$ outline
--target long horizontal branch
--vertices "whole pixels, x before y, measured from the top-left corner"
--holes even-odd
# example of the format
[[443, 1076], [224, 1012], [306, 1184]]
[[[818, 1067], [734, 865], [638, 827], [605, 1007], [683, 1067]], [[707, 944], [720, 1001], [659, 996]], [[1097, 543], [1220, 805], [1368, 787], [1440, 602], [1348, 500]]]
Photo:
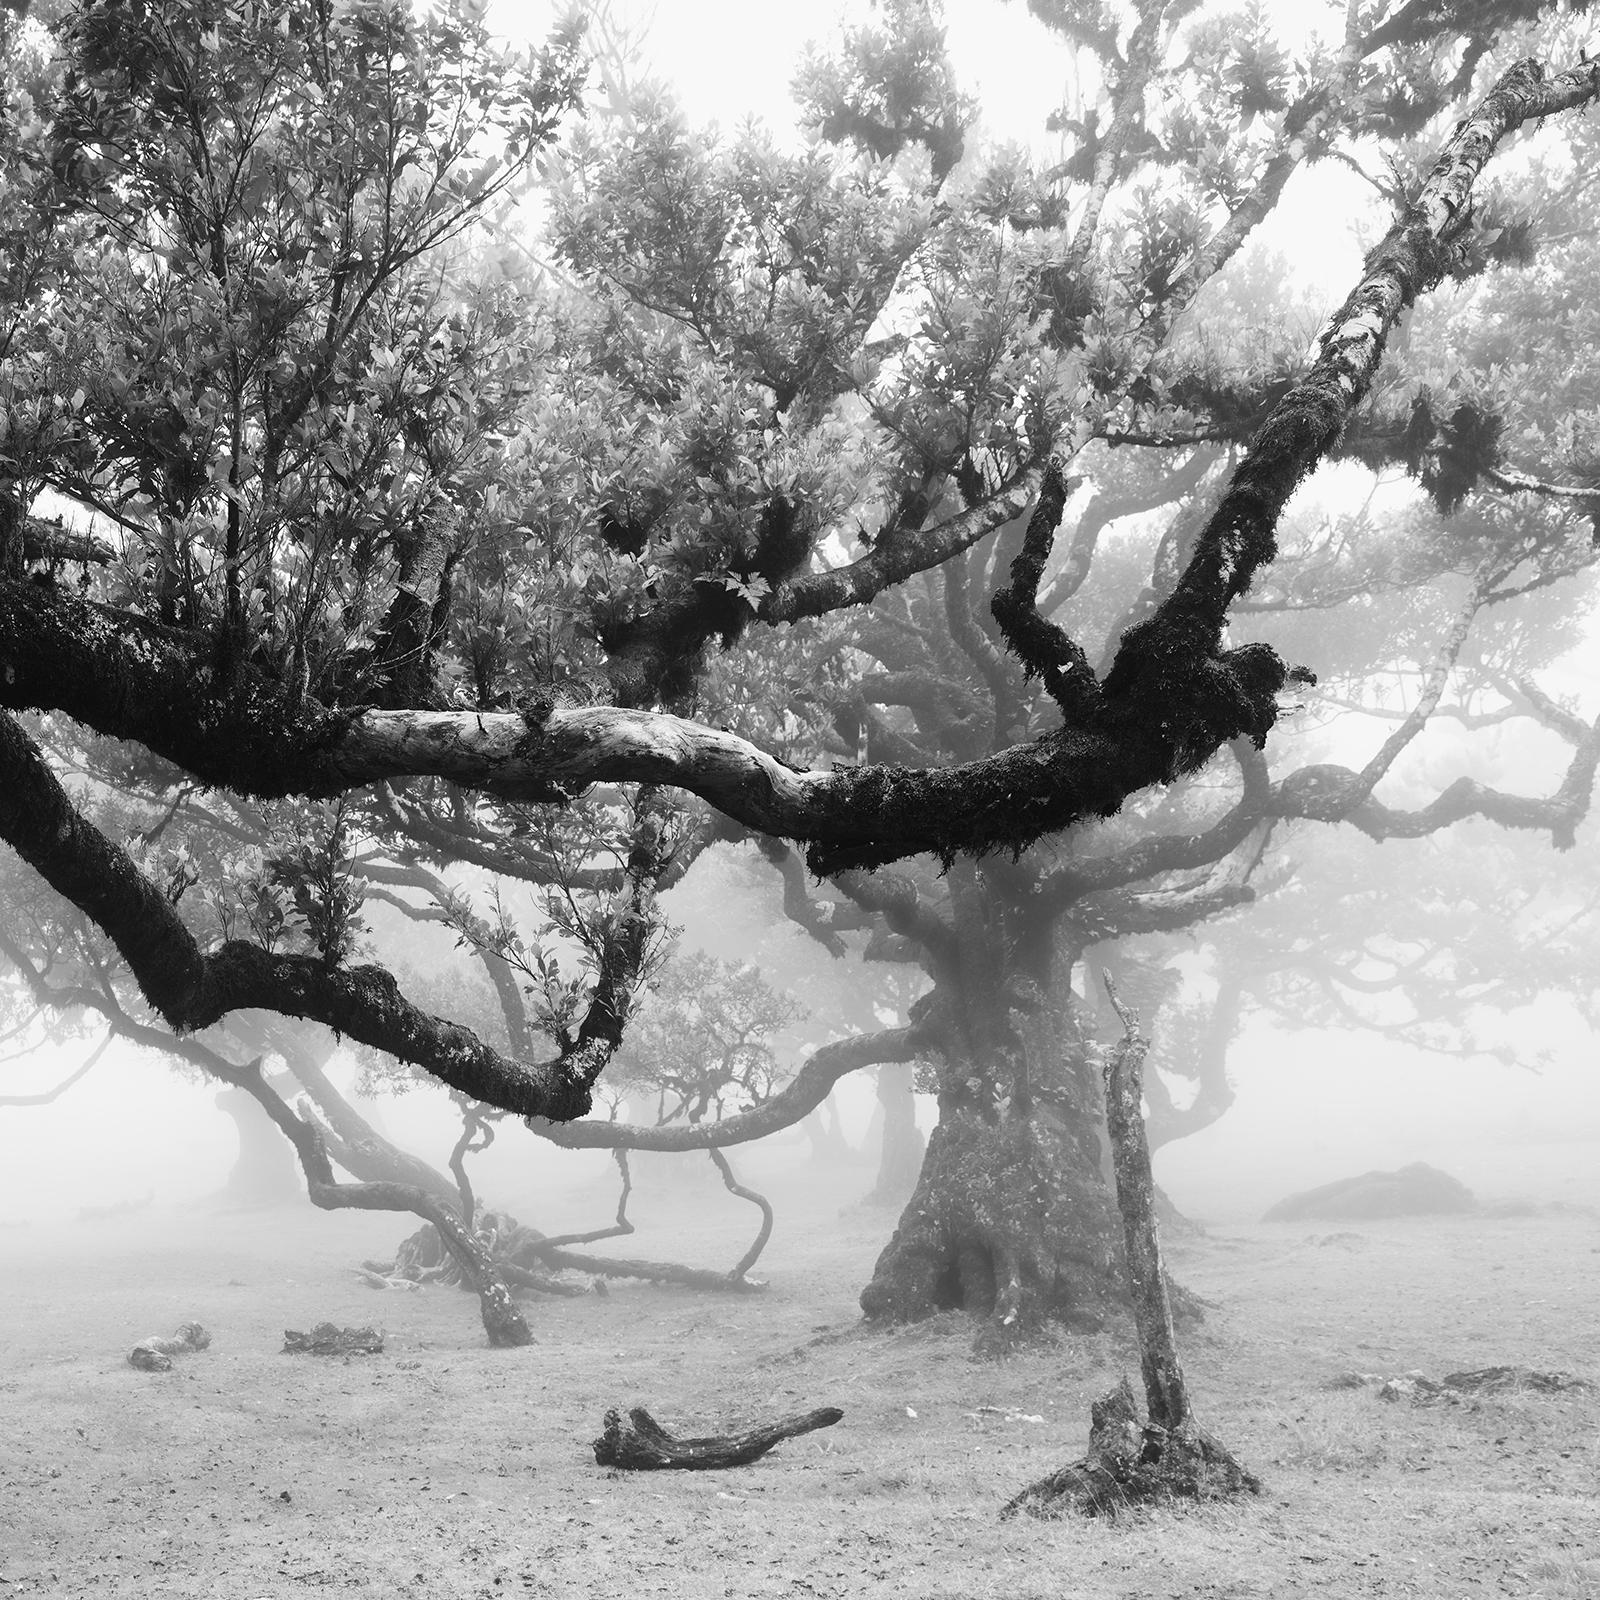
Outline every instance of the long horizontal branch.
[[930, 1047], [926, 1035], [915, 1026], [880, 1031], [826, 1044], [817, 1049], [783, 1090], [749, 1111], [708, 1123], [659, 1127], [645, 1125], [584, 1120], [557, 1124], [537, 1121], [530, 1124], [536, 1133], [565, 1148], [620, 1149], [680, 1152], [746, 1143], [794, 1126], [823, 1103], [841, 1077], [872, 1064], [918, 1059]]
[[1597, 765], [1600, 761], [1600, 724], [1598, 720], [1578, 745], [1556, 791], [1545, 797], [1510, 794], [1469, 778], [1457, 779], [1425, 806], [1409, 810], [1392, 808], [1370, 797], [1361, 774], [1341, 765], [1319, 764], [1297, 770], [1275, 786], [1268, 810], [1276, 817], [1302, 817], [1322, 821], [1344, 821], [1377, 840], [1424, 837], [1461, 821], [1479, 817], [1508, 828], [1548, 832], [1557, 849], [1572, 848], [1578, 826], [1591, 810]]
[[[1128, 795], [1171, 778], [1175, 762], [1171, 719], [1108, 718], [1107, 725], [1058, 729], [976, 761], [939, 768], [875, 766], [799, 771], [736, 735], [671, 715], [616, 707], [541, 707], [529, 713], [422, 711], [337, 711], [294, 699], [287, 689], [244, 667], [226, 694], [212, 681], [209, 642], [95, 605], [71, 594], [0, 582], [0, 707], [58, 709], [101, 732], [137, 741], [206, 782], [258, 797], [330, 797], [376, 782], [431, 775], [514, 799], [562, 802], [592, 783], [659, 783], [690, 791], [747, 828], [808, 843], [810, 866], [819, 873], [882, 864], [926, 851], [945, 857], [1024, 845], [1086, 818], [1114, 814]], [[1255, 728], [1254, 714], [1228, 702], [1195, 711], [1217, 742]], [[1187, 739], [1195, 723], [1178, 718]]]

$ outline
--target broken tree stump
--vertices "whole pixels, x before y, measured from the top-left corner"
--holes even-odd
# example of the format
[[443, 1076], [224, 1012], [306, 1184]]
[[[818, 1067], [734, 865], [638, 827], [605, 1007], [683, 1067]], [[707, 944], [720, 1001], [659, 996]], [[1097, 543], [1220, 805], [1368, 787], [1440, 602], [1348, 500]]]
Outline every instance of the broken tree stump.
[[644, 1408], [631, 1408], [625, 1425], [617, 1409], [606, 1411], [602, 1435], [593, 1442], [597, 1465], [628, 1470], [679, 1468], [704, 1470], [741, 1466], [759, 1458], [784, 1440], [838, 1423], [844, 1414], [838, 1407], [824, 1407], [757, 1427], [741, 1433], [681, 1439], [667, 1432]]
[[1124, 1027], [1124, 1036], [1109, 1054], [1104, 1068], [1106, 1112], [1118, 1206], [1123, 1222], [1129, 1284], [1145, 1389], [1146, 1415], [1143, 1421], [1128, 1379], [1092, 1404], [1089, 1446], [1086, 1457], [1031, 1484], [1006, 1504], [1001, 1515], [1113, 1515], [1131, 1506], [1182, 1499], [1209, 1499], [1262, 1490], [1261, 1482], [1196, 1422], [1181, 1368], [1156, 1216], [1156, 1193], [1142, 1108], [1142, 1066], [1150, 1044], [1138, 1029], [1138, 1015], [1122, 1004], [1109, 975], [1104, 976], [1108, 996]]
[[323, 1322], [314, 1326], [309, 1333], [295, 1330], [285, 1330], [284, 1353], [306, 1353], [328, 1356], [382, 1353], [385, 1334], [370, 1327], [352, 1327], [340, 1328], [330, 1322]]
[[1087, 1516], [1113, 1516], [1134, 1506], [1184, 1499], [1206, 1500], [1261, 1490], [1261, 1482], [1238, 1463], [1229, 1451], [1188, 1417], [1171, 1429], [1148, 1418], [1141, 1422], [1132, 1386], [1125, 1376], [1119, 1386], [1092, 1404], [1089, 1446], [1086, 1457], [1029, 1485], [1002, 1508], [1002, 1518], [1024, 1511], [1046, 1517], [1074, 1513]]
[[167, 1371], [172, 1369], [172, 1356], [206, 1349], [211, 1343], [211, 1334], [198, 1322], [189, 1322], [181, 1325], [172, 1337], [152, 1336], [142, 1340], [134, 1347], [127, 1358], [129, 1364], [140, 1370], [153, 1371]]

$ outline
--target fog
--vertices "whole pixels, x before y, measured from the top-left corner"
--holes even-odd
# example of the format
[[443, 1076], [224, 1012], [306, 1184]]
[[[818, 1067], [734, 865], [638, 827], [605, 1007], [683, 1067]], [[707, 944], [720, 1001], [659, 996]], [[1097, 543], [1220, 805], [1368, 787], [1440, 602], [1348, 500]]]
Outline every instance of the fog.
[[[1254, 1218], [1281, 1196], [1361, 1171], [1425, 1161], [1458, 1177], [1487, 1202], [1515, 1199], [1600, 1207], [1600, 1081], [1591, 1034], [1583, 1020], [1558, 1006], [1515, 1020], [1549, 1055], [1538, 1068], [1520, 1068], [1490, 1058], [1456, 1059], [1376, 1043], [1366, 1034], [1287, 1034], [1260, 1027], [1245, 1031], [1229, 1056], [1237, 1101], [1218, 1123], [1157, 1152], [1158, 1177], [1182, 1210], [1201, 1220], [1225, 1222]], [[70, 1220], [82, 1213], [134, 1204], [204, 1210], [224, 1187], [237, 1152], [235, 1124], [215, 1106], [216, 1086], [194, 1082], [149, 1053], [112, 1046], [89, 1075], [48, 1106], [0, 1107], [0, 1226]], [[568, 1152], [512, 1124], [470, 1168], [481, 1195], [550, 1233], [606, 1222], [612, 1162], [605, 1152]], [[443, 1091], [423, 1087], [399, 1096], [351, 1098], [391, 1140], [443, 1169], [460, 1125]], [[729, 1151], [741, 1176], [757, 1183], [766, 1172], [801, 1177], [812, 1160], [811, 1143], [799, 1129]], [[42, 1093], [61, 1081], [92, 1049], [93, 1037], [69, 1046], [42, 1049], [5, 1069], [7, 1094]], [[844, 1083], [835, 1093], [845, 1135], [859, 1148], [868, 1142], [874, 1101], [870, 1083]], [[937, 1118], [931, 1096], [918, 1095], [919, 1123], [930, 1132]], [[703, 1154], [656, 1158], [660, 1166], [706, 1167]], [[729, 1203], [707, 1167], [706, 1204]], [[641, 1183], [635, 1216], [648, 1227], [649, 1190]], [[873, 1150], [862, 1149], [861, 1189], [870, 1187]], [[334, 1077], [347, 1086], [355, 1076], [348, 1062]], [[835, 1173], [818, 1174], [817, 1182], [836, 1185]]]

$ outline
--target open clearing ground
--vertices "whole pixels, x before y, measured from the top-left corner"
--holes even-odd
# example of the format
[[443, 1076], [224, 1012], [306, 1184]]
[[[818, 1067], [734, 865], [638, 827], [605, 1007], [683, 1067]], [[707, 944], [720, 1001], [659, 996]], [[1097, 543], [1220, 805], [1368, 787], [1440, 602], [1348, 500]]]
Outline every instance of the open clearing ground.
[[[996, 1509], [1021, 1484], [1082, 1451], [1089, 1402], [1133, 1362], [1119, 1340], [1075, 1341], [992, 1365], [975, 1362], [960, 1318], [891, 1334], [861, 1329], [854, 1301], [891, 1219], [837, 1207], [862, 1180], [853, 1174], [774, 1187], [780, 1214], [764, 1296], [718, 1297], [624, 1284], [607, 1296], [534, 1302], [535, 1346], [510, 1353], [485, 1348], [473, 1299], [454, 1290], [382, 1295], [360, 1286], [349, 1266], [394, 1245], [405, 1219], [299, 1210], [210, 1216], [153, 1209], [127, 1218], [0, 1230], [0, 1597], [104, 1595], [239, 1600], [309, 1594], [482, 1598], [520, 1595], [985, 1597], [1518, 1596], [1589, 1600], [1600, 1595], [1600, 1393], [1522, 1394], [1423, 1409], [1323, 1387], [1340, 1370], [1443, 1372], [1504, 1362], [1600, 1377], [1600, 1219], [1582, 1211], [1330, 1227], [1225, 1227], [1168, 1248], [1176, 1274], [1216, 1307], [1187, 1344], [1187, 1369], [1205, 1420], [1269, 1485], [1259, 1503], [1143, 1516], [1121, 1526], [997, 1521]], [[691, 1426], [836, 1402], [846, 1420], [736, 1472], [607, 1475], [589, 1455], [604, 1407], [645, 1403], [667, 1422]], [[647, 1225], [627, 1246], [717, 1264], [738, 1253], [746, 1216], [681, 1193], [639, 1210]], [[386, 1326], [387, 1352], [343, 1362], [279, 1354], [283, 1330], [325, 1320]], [[132, 1343], [194, 1317], [214, 1332], [214, 1346], [154, 1375], [125, 1365]]]

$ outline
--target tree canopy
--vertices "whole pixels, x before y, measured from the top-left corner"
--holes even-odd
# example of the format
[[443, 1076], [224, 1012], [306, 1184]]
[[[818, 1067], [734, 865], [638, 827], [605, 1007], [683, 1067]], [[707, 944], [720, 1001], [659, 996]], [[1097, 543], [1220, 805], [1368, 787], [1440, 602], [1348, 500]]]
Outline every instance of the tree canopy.
[[[656, 894], [714, 838], [764, 837], [774, 861], [830, 878], [822, 897], [791, 876], [791, 907], [819, 933], [881, 917], [884, 949], [950, 975], [970, 958], [962, 895], [1004, 900], [1012, 939], [1071, 912], [1074, 947], [1178, 927], [1244, 902], [1270, 827], [1341, 819], [1391, 838], [1478, 816], [1570, 841], [1590, 802], [1595, 730], [1527, 677], [1551, 657], [1512, 638], [1485, 683], [1541, 719], [1572, 752], [1550, 793], [1524, 796], [1466, 777], [1411, 807], [1375, 793], [1435, 712], [1475, 617], [1546, 596], [1589, 564], [1595, 495], [1586, 218], [1593, 127], [1566, 117], [1600, 93], [1600, 73], [1552, 5], [1339, 5], [1292, 51], [1260, 12], [1175, 3], [1035, 5], [1087, 86], [1058, 116], [1062, 161], [982, 148], [931, 9], [894, 3], [802, 75], [813, 144], [705, 137], [659, 92], [586, 120], [579, 37], [518, 57], [488, 37], [477, 7], [89, 0], [10, 32], [3, 156], [10, 208], [1, 351], [0, 837], [117, 952], [149, 1010], [184, 1036], [254, 1009], [318, 1021], [494, 1107], [562, 1122], [586, 1111], [654, 946]], [[582, 979], [501, 1040], [432, 1012], [359, 948], [353, 863], [466, 863], [567, 893]], [[1381, 170], [1395, 219], [1303, 357], [1256, 326], [1240, 253], [1302, 166], [1336, 158]], [[1286, 710], [1398, 669], [1414, 688], [1376, 752], [1271, 768]], [[1289, 501], [1330, 456], [1412, 473], [1430, 498], [1397, 513], [1296, 524]], [[1567, 153], [1544, 157], [1541, 217], [1482, 194], [1484, 169], [1511, 135], [1553, 117]], [[523, 271], [504, 208], [532, 187], [544, 200], [543, 269]], [[1431, 334], [1395, 335], [1449, 281], [1464, 380]], [[884, 1046], [902, 1059], [935, 1046], [927, 1006]], [[175, 870], [129, 831], [198, 841]], [[42, 997], [67, 994], [15, 943]], [[1335, 606], [1347, 634], [1302, 626]], [[1001, 973], [1012, 1012], [1030, 996]]]

